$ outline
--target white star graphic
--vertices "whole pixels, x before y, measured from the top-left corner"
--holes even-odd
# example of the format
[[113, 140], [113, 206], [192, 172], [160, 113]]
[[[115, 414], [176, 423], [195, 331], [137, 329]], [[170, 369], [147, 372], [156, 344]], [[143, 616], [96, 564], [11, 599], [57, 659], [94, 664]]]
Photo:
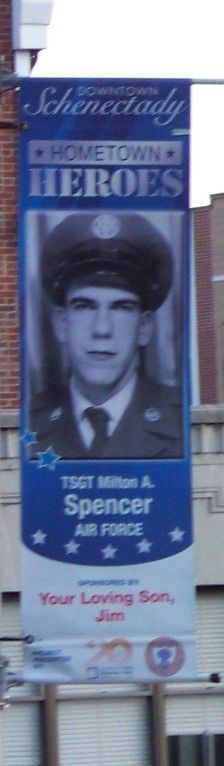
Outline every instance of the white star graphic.
[[78, 551], [79, 545], [81, 544], [77, 544], [72, 538], [68, 543], [64, 544], [64, 547], [66, 551], [67, 555], [74, 553], [76, 554]]
[[139, 553], [148, 553], [150, 550], [152, 545], [153, 544], [146, 539], [147, 538], [143, 538], [138, 544], [137, 542], [137, 547], [139, 551]]
[[169, 534], [172, 543], [177, 542], [181, 542], [185, 533], [186, 532], [182, 530], [177, 526], [176, 528], [172, 530]]
[[50, 470], [54, 470], [56, 465], [56, 463], [59, 459], [59, 457], [54, 451], [52, 447], [51, 446], [46, 449], [47, 450], [42, 452], [38, 452], [39, 460], [38, 466], [37, 464], [38, 469], [43, 468], [47, 468]]
[[103, 554], [104, 559], [114, 558], [117, 550], [117, 548], [115, 548], [111, 545], [109, 544], [103, 549], [101, 549], [101, 551]]
[[47, 536], [47, 534], [43, 532], [43, 531], [39, 529], [33, 534], [31, 536], [33, 540], [33, 543], [34, 545], [41, 544], [41, 545], [45, 543], [45, 539]]

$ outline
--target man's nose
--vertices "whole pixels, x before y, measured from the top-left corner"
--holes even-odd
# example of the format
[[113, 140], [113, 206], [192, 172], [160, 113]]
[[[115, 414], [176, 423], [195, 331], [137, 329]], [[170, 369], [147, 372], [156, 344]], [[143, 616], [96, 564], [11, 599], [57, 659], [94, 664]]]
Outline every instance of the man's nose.
[[94, 336], [103, 337], [109, 337], [112, 332], [112, 322], [110, 312], [107, 307], [98, 307], [94, 313], [92, 331]]

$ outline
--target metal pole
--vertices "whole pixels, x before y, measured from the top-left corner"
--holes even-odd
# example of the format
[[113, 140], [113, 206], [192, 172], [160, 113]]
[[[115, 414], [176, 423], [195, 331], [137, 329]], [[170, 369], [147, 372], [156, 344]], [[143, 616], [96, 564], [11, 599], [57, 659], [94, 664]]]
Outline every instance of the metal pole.
[[190, 82], [194, 85], [224, 85], [224, 79], [200, 79], [196, 80], [194, 79]]
[[58, 733], [57, 710], [57, 686], [48, 684], [44, 686], [45, 692], [45, 698], [43, 704], [43, 713], [44, 735], [44, 741], [45, 755], [44, 762], [46, 762], [46, 766], [59, 766], [59, 754]]
[[3, 741], [4, 725], [3, 727], [4, 721], [3, 717], [4, 715], [4, 706], [1, 702], [0, 704], [0, 766], [4, 766], [4, 762]]
[[[0, 766], [4, 766], [3, 740], [3, 735], [4, 717], [3, 719], [4, 713], [4, 709], [1, 699], [0, 701]], [[3, 619], [2, 608], [2, 593], [3, 579], [2, 574], [3, 576], [2, 567], [2, 556], [0, 559], [0, 625], [2, 626]], [[0, 530], [2, 534], [2, 515], [1, 513], [0, 519]], [[2, 536], [1, 534], [1, 538], [2, 540]], [[1, 508], [0, 511], [1, 512]]]
[[166, 730], [165, 713], [165, 703], [164, 684], [153, 684], [152, 709], [152, 722], [153, 744], [153, 766], [168, 766], [168, 754]]

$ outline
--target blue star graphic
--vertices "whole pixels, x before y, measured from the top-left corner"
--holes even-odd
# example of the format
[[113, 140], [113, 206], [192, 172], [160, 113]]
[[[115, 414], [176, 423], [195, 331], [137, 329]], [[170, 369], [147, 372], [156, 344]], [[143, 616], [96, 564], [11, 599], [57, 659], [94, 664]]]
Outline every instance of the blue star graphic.
[[37, 442], [37, 437], [36, 439], [37, 433], [38, 432], [34, 432], [30, 431], [27, 429], [21, 437], [21, 440], [24, 441], [24, 442], [27, 447]]
[[47, 448], [47, 450], [42, 452], [38, 452], [39, 460], [39, 462], [37, 466], [39, 468], [47, 468], [50, 470], [55, 470], [56, 463], [59, 459], [59, 457], [54, 451], [52, 447], [51, 446]]

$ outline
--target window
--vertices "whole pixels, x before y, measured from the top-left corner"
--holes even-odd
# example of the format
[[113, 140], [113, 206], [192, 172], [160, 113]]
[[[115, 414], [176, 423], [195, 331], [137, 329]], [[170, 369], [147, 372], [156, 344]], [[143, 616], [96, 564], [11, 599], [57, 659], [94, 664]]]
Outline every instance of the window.
[[206, 734], [194, 735], [170, 736], [168, 739], [168, 748], [169, 766], [198, 766], [224, 766], [224, 732], [223, 734], [211, 735]]

